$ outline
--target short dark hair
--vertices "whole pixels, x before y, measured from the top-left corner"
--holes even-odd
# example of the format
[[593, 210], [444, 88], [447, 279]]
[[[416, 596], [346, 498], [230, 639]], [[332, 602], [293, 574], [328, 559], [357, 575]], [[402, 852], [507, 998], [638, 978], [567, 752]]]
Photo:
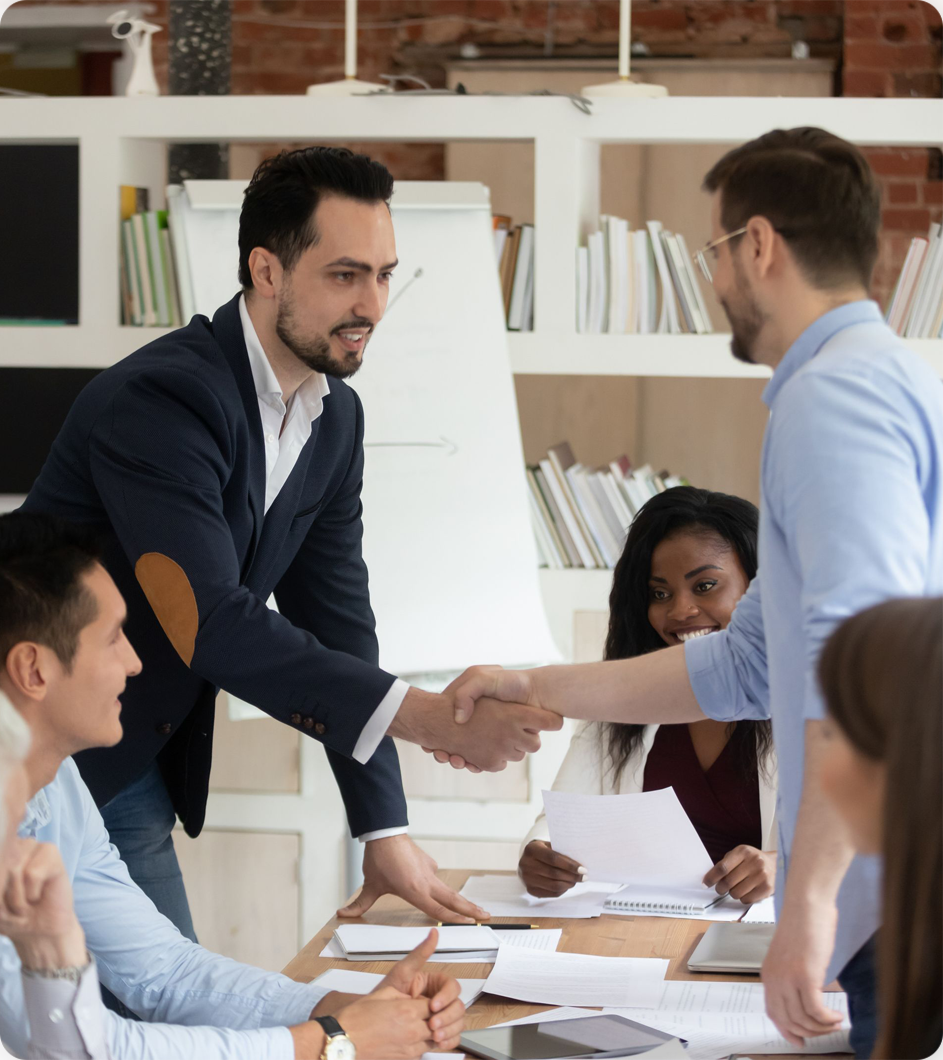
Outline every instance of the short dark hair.
[[[759, 514], [755, 505], [740, 497], [688, 486], [669, 488], [649, 500], [640, 508], [629, 529], [622, 554], [615, 567], [609, 601], [610, 617], [604, 656], [606, 660], [631, 658], [667, 647], [649, 621], [648, 612], [652, 557], [656, 548], [662, 541], [678, 533], [714, 534], [726, 542], [740, 563], [749, 582], [757, 574], [757, 541]], [[772, 746], [770, 722], [740, 722], [734, 734], [744, 772], [752, 776], [759, 763], [764, 764]], [[617, 778], [641, 740], [645, 725], [611, 723], [608, 727], [608, 752], [614, 774]]]
[[332, 194], [368, 203], [390, 202], [393, 189], [393, 177], [382, 163], [340, 147], [313, 146], [280, 153], [263, 161], [256, 169], [245, 192], [239, 226], [239, 282], [246, 291], [253, 287], [248, 258], [255, 247], [263, 247], [276, 255], [284, 269], [290, 272], [303, 252], [317, 243], [319, 237], [313, 222], [314, 213], [322, 197]]
[[817, 288], [830, 289], [855, 281], [868, 288], [878, 253], [881, 190], [867, 160], [855, 145], [821, 129], [806, 127], [787, 130], [774, 130], [727, 153], [709, 171], [703, 181], [704, 191], [721, 193], [721, 222], [726, 232], [737, 231], [753, 216], [763, 216], [783, 236], [805, 276]]
[[40, 643], [51, 649], [66, 668], [70, 668], [76, 654], [80, 632], [97, 616], [97, 602], [80, 579], [100, 560], [101, 552], [97, 538], [88, 527], [41, 514], [16, 512], [0, 516], [0, 667], [16, 644], [26, 641]]

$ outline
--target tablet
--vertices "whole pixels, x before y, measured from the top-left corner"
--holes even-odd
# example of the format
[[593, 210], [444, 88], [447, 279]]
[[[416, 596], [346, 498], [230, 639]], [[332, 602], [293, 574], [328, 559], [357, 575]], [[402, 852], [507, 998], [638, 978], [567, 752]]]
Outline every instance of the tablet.
[[[484, 1029], [463, 1033], [460, 1040], [461, 1048], [473, 1056], [493, 1060], [561, 1060], [631, 1056], [647, 1052], [668, 1042], [677, 1041], [673, 1036], [617, 1015], [599, 1016]], [[683, 1056], [683, 1048], [679, 1045], [679, 1056]]]

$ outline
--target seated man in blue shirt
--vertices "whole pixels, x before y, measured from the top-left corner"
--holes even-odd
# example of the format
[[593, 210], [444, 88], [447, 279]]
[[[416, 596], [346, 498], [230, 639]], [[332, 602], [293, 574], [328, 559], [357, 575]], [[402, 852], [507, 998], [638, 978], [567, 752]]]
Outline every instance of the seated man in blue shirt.
[[[14, 513], [0, 518], [0, 688], [29, 724], [33, 739], [25, 762], [30, 797], [19, 835], [58, 847], [74, 897], [74, 911], [102, 983], [144, 1022], [125, 1019], [113, 1013], [76, 1013], [77, 1019], [105, 1020], [104, 1037], [110, 1057], [140, 1060], [318, 1060], [417, 1057], [429, 1049], [456, 1046], [464, 1015], [457, 982], [444, 974], [422, 974], [418, 968], [435, 946], [432, 938], [392, 971], [374, 994], [360, 998], [293, 981], [213, 954], [185, 938], [131, 879], [108, 836], [99, 813], [70, 756], [83, 749], [115, 745], [122, 737], [120, 696], [128, 679], [141, 671], [140, 661], [124, 634], [125, 604], [86, 530], [43, 516]], [[17, 954], [9, 938], [0, 938], [0, 1041], [18, 1057], [29, 1050], [29, 1030]]]
[[[841, 620], [889, 597], [935, 595], [943, 591], [943, 388], [930, 366], [888, 329], [867, 291], [878, 250], [881, 189], [858, 148], [818, 128], [773, 131], [726, 154], [707, 175], [703, 186], [713, 196], [712, 239], [697, 258], [731, 322], [733, 355], [775, 369], [763, 396], [771, 411], [762, 453], [759, 570], [725, 630], [635, 659], [517, 672], [478, 668], [452, 683], [457, 713], [467, 717], [480, 695], [541, 706], [571, 717], [626, 723], [689, 723], [708, 717], [729, 722], [771, 716], [779, 763], [777, 931], [763, 967], [767, 1012], [794, 1045], [832, 1030], [838, 1015], [824, 1006], [820, 990], [836, 976], [848, 995], [855, 1054], [870, 1057], [875, 1039], [874, 938], [879, 922], [879, 865], [874, 858], [855, 857], [842, 823], [819, 789], [818, 763], [822, 753], [824, 706], [814, 675], [822, 645]], [[724, 893], [739, 882], [735, 873], [709, 881]]]

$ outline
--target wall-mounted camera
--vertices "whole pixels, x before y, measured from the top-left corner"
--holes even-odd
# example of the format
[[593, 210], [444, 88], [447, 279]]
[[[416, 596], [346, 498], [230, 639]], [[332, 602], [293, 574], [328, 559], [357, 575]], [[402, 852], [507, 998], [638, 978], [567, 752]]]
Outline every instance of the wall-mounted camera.
[[127, 43], [134, 57], [133, 70], [125, 92], [125, 96], [155, 96], [160, 94], [154, 73], [151, 42], [153, 34], [160, 31], [161, 27], [132, 15], [125, 9], [113, 13], [106, 21], [111, 27], [112, 36]]

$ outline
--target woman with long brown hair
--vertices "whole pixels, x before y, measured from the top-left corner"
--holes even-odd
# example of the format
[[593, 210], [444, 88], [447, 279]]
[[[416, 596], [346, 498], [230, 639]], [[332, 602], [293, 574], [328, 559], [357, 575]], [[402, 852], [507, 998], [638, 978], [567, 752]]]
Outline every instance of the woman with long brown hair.
[[[776, 876], [775, 769], [769, 721], [724, 722], [705, 720], [685, 725], [583, 724], [578, 728], [554, 782], [554, 790], [600, 795], [633, 793], [673, 787], [715, 865], [704, 884], [749, 904], [771, 894]], [[639, 510], [629, 530], [623, 551], [614, 571], [605, 659], [621, 659], [645, 654], [726, 628], [738, 601], [757, 572], [758, 510], [746, 499], [682, 485], [656, 495]], [[557, 897], [578, 882], [580, 866], [563, 852], [551, 849], [546, 818], [542, 813], [523, 842], [518, 871], [529, 892], [537, 897]]]
[[884, 602], [846, 620], [829, 639], [819, 662], [819, 677], [829, 711], [828, 748], [821, 767], [821, 783], [847, 823], [853, 843], [861, 853], [883, 854], [883, 924], [878, 937], [878, 1039], [872, 1056], [881, 1060], [915, 1060], [935, 1054], [943, 1036], [943, 598], [913, 598]]

